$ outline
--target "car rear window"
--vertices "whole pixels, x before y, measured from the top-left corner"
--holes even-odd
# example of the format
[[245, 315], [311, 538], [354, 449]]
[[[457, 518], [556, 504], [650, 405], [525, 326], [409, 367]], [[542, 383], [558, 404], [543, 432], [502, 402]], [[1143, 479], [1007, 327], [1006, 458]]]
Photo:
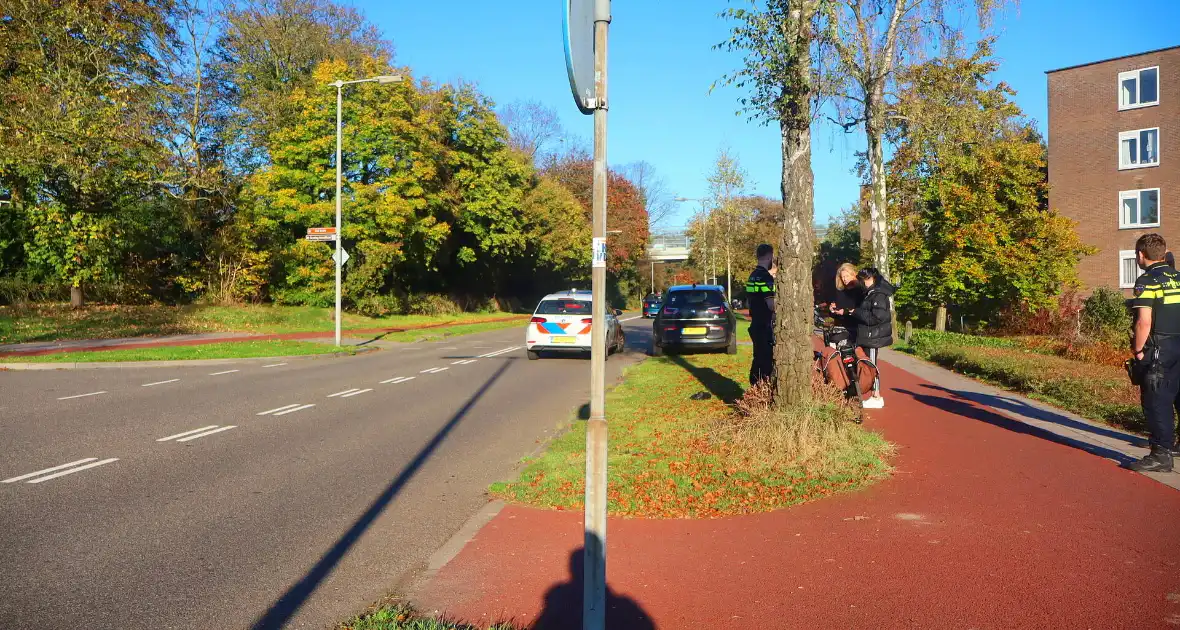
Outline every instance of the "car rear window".
[[669, 296], [668, 301], [668, 306], [679, 307], [711, 307], [722, 306], [724, 303], [724, 297], [720, 292], [707, 290], [684, 290], [672, 292]]
[[572, 314], [591, 314], [592, 310], [592, 303], [589, 301], [570, 299], [560, 299], [556, 300], [546, 300], [539, 303], [535, 314], [543, 315]]

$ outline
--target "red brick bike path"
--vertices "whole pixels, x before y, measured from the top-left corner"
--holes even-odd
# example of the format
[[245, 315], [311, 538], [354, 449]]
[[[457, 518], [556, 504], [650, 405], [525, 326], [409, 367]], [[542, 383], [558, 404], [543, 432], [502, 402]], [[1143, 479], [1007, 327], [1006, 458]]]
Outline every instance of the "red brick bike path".
[[[130, 350], [163, 347], [172, 347], [255, 341], [324, 339], [334, 337], [334, 331], [315, 331], [271, 334], [209, 333], [152, 338], [129, 338], [114, 340], [87, 340], [62, 342], [61, 347], [43, 347], [44, 343], [28, 344], [38, 349], [0, 351], [0, 358], [40, 356], [51, 354], [116, 350]], [[459, 325], [523, 320], [526, 316], [513, 316], [492, 319], [471, 321], [452, 321], [395, 327], [342, 330], [342, 336], [349, 337], [389, 334]]]
[[[1115, 463], [1022, 431], [1020, 424], [888, 365], [887, 408], [873, 412], [865, 423], [898, 446], [891, 478], [863, 490], [772, 513], [704, 521], [611, 519], [608, 528], [609, 629], [743, 628], [1180, 628], [1180, 493], [1150, 479], [1118, 468]], [[580, 628], [580, 578], [570, 575], [571, 560], [580, 557], [582, 515], [508, 506], [413, 596], [418, 608], [477, 623], [508, 619], [525, 624], [543, 615], [548, 628]]]

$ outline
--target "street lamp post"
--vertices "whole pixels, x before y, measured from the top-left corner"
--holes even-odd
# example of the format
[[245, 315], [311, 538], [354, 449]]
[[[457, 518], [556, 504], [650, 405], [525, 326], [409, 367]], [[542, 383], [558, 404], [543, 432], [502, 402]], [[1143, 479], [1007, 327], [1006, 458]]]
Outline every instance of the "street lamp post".
[[342, 237], [342, 101], [343, 87], [352, 84], [373, 82], [381, 84], [399, 83], [403, 78], [399, 75], [382, 75], [375, 77], [350, 81], [343, 81], [339, 80], [329, 84], [337, 89], [336, 163], [335, 224], [335, 343], [337, 347], [341, 346], [342, 296], [342, 272], [343, 260]]

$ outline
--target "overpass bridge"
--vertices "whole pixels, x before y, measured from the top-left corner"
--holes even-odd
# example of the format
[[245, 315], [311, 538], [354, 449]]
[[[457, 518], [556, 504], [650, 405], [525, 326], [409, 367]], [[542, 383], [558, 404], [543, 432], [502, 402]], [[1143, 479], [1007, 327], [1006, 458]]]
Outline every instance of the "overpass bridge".
[[691, 249], [691, 239], [684, 231], [652, 234], [646, 251], [648, 260], [654, 262], [677, 262], [687, 260]]

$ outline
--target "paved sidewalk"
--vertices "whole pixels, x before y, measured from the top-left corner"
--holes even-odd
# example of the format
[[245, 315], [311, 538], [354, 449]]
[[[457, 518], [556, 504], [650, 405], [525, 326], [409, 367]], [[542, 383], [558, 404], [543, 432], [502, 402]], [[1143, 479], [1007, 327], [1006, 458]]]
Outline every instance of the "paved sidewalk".
[[[205, 333], [148, 337], [32, 342], [0, 345], [0, 358], [44, 355], [57, 353], [202, 345], [215, 343], [278, 340], [300, 340], [315, 341], [334, 338], [334, 331], [312, 331], [274, 334], [233, 332], [221, 333]], [[415, 330], [426, 330], [456, 325], [499, 322], [521, 319], [522, 315], [469, 322], [452, 321], [396, 327], [345, 330], [342, 334], [349, 339], [345, 345], [360, 345], [378, 342], [384, 335]]]
[[[1180, 626], [1180, 492], [1149, 478], [1118, 468], [1117, 462], [1138, 452], [1135, 438], [1012, 395], [995, 391], [907, 357], [889, 354], [883, 372], [888, 407], [871, 412], [865, 426], [880, 431], [898, 447], [893, 477], [867, 489], [768, 514], [711, 520], [611, 520], [608, 531], [610, 606], [608, 626], [613, 630], [632, 628], [1163, 628]], [[419, 607], [478, 623], [511, 618], [523, 624], [542, 618], [545, 628], [580, 628], [582, 515], [509, 506], [492, 519], [454, 559], [412, 594]], [[1175, 486], [1175, 472], [1159, 480]]]

